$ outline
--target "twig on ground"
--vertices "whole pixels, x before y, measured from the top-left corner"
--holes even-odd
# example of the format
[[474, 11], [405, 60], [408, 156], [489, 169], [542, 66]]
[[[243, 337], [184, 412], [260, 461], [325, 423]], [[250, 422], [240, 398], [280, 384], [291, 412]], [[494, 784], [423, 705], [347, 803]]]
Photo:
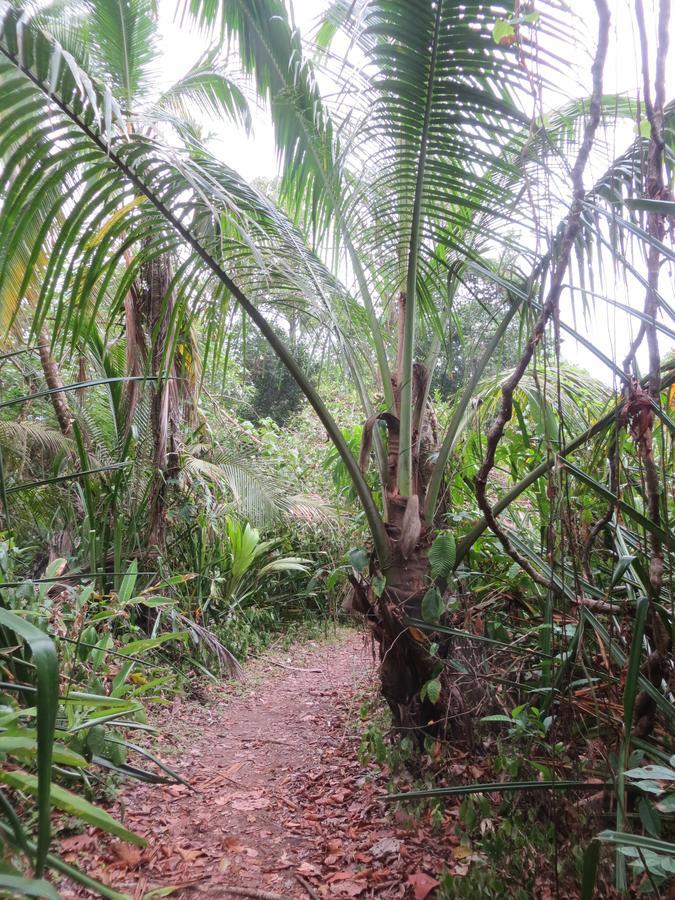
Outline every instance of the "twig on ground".
[[311, 673], [322, 674], [323, 670], [318, 668], [306, 668], [298, 667], [287, 664], [282, 663], [278, 661], [270, 659], [263, 660], [269, 663], [280, 668], [298, 672], [304, 672]]
[[302, 885], [313, 900], [320, 900], [320, 896], [311, 885], [308, 881], [301, 876], [295, 872], [295, 877], [298, 882]]
[[292, 900], [290, 895], [274, 893], [253, 888], [225, 885], [219, 885], [224, 892], [237, 896], [256, 898], [256, 900]]

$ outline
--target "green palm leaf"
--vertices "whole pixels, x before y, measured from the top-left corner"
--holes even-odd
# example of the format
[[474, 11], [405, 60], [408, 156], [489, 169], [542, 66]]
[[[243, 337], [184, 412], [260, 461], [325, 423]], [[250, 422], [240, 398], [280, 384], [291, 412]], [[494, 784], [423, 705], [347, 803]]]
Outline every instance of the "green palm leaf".
[[53, 641], [41, 630], [12, 612], [0, 607], [0, 628], [9, 630], [28, 644], [32, 654], [36, 670], [37, 694], [36, 700], [37, 712], [37, 777], [34, 781], [38, 800], [38, 839], [35, 860], [35, 874], [38, 879], [44, 870], [50, 843], [50, 821], [52, 797], [52, 761], [59, 686], [57, 653]]

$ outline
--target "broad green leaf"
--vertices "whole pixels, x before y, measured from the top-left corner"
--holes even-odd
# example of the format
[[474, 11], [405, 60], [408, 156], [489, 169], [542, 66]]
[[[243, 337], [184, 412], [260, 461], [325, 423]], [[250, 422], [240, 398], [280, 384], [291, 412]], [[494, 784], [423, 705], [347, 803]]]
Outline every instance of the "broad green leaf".
[[625, 776], [629, 778], [658, 780], [675, 781], [675, 770], [659, 765], [650, 764], [641, 767], [630, 769], [625, 772]]
[[369, 556], [366, 550], [362, 548], [348, 550], [347, 557], [350, 564], [357, 572], [362, 572], [369, 566]]
[[653, 794], [658, 796], [664, 793], [665, 789], [662, 783], [650, 780], [642, 780], [635, 782], [635, 786], [644, 792]]
[[675, 812], [675, 792], [667, 794], [667, 795], [656, 803], [656, 808], [661, 812], [668, 815]]
[[[0, 752], [20, 756], [37, 755], [37, 740], [28, 736], [0, 734]], [[53, 762], [83, 768], [88, 765], [87, 760], [79, 754], [56, 742], [53, 747]]]
[[[84, 799], [56, 784], [51, 784], [52, 801], [55, 806], [100, 829], [139, 846], [145, 846], [147, 842], [143, 838], [125, 828], [105, 811], [93, 805]], [[32, 774], [19, 770], [0, 771], [0, 780], [14, 788], [34, 795], [38, 794], [38, 779]]]
[[385, 589], [386, 585], [386, 578], [380, 575], [376, 575], [372, 578], [371, 585], [373, 592], [376, 597], [381, 597]]
[[0, 872], [0, 888], [6, 888], [8, 893], [4, 896], [20, 896], [42, 898], [46, 898], [46, 900], [60, 900], [60, 895], [52, 885], [41, 879], [31, 879], [20, 876], [14, 876]]
[[427, 681], [423, 688], [423, 690], [427, 698], [434, 704], [438, 703], [441, 693], [441, 684], [438, 678]]
[[660, 819], [653, 804], [647, 799], [643, 797], [638, 801], [638, 812], [643, 826], [648, 833], [657, 838], [661, 837], [661, 826]]
[[58, 659], [54, 643], [44, 632], [7, 610], [0, 608], [0, 624], [11, 630], [29, 645], [36, 668], [37, 692], [37, 765], [38, 775], [36, 781], [38, 804], [38, 838], [35, 862], [35, 874], [38, 878], [43, 873], [50, 842], [51, 787], [52, 758], [58, 697]]
[[123, 605], [127, 604], [131, 599], [136, 582], [138, 569], [137, 561], [133, 560], [130, 564], [120, 586], [118, 593], [119, 602]]
[[421, 614], [423, 619], [426, 623], [431, 624], [438, 622], [445, 608], [443, 597], [438, 589], [433, 585], [425, 594], [422, 600], [421, 607]]

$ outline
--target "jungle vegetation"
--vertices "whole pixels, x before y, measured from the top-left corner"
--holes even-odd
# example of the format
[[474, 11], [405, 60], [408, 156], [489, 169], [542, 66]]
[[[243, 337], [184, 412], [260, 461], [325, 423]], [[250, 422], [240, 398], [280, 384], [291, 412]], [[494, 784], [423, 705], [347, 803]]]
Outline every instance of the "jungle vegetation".
[[[675, 108], [668, 93], [670, 2], [631, 8], [640, 78], [633, 95], [610, 95], [604, 81], [614, 11], [609, 0], [578, 4], [431, 0], [334, 0], [318, 11], [315, 30], [300, 34], [285, 0], [186, 0], [175, 9], [182, 27], [203, 35], [205, 54], [172, 85], [156, 76], [161, 33], [153, 0], [65, 0], [37, 3], [0, 0], [0, 692], [0, 834], [5, 848], [0, 888], [52, 897], [45, 873], [70, 869], [49, 847], [52, 806], [131, 841], [137, 839], [91, 800], [105, 772], [159, 780], [152, 756], [128, 736], [146, 724], [144, 706], [187, 679], [229, 676], [279, 628], [349, 610], [363, 616], [379, 649], [381, 689], [395, 731], [421, 757], [445, 745], [478, 748], [494, 734], [521, 761], [492, 790], [601, 791], [606, 828], [581, 834], [580, 895], [591, 897], [601, 855], [618, 892], [663, 890], [673, 872], [673, 424], [675, 360], [663, 350], [675, 336], [673, 280]], [[274, 124], [279, 176], [251, 184], [217, 156], [205, 122], [249, 130], [257, 103]], [[608, 304], [621, 319], [612, 358], [585, 331], [583, 317]], [[589, 47], [586, 94], [559, 96], [573, 46]], [[576, 340], [597, 360], [590, 375], [564, 354]], [[480, 791], [480, 785], [423, 788], [413, 799]], [[535, 745], [548, 759], [538, 770], [527, 762]]]

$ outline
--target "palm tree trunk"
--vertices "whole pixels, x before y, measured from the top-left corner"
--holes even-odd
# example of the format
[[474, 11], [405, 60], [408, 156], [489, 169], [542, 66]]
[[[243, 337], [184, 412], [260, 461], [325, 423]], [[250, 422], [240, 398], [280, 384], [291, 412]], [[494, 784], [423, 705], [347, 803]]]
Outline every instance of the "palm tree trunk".
[[70, 435], [72, 431], [72, 417], [66, 394], [62, 389], [64, 387], [58, 364], [51, 353], [51, 342], [46, 332], [42, 331], [39, 336], [38, 347], [43, 372], [48, 389], [52, 391], [50, 398], [62, 435]]
[[174, 301], [170, 288], [172, 275], [170, 260], [166, 257], [160, 257], [150, 262], [146, 270], [148, 323], [152, 342], [152, 372], [159, 378], [152, 397], [151, 417], [154, 477], [151, 491], [149, 521], [149, 543], [161, 550], [164, 548], [166, 535], [166, 502], [168, 481], [175, 476], [177, 468], [177, 438], [180, 414], [176, 379], [161, 377], [168, 367], [166, 363], [169, 353], [172, 359], [169, 371], [172, 376], [176, 373], [171, 346], [173, 341], [172, 324]]
[[370, 452], [374, 430], [379, 420], [385, 423], [388, 431], [387, 470], [383, 493], [386, 512], [385, 526], [391, 549], [391, 562], [386, 571], [386, 585], [378, 599], [373, 592], [372, 587], [356, 580], [351, 607], [366, 614], [379, 647], [382, 692], [392, 712], [395, 725], [411, 735], [437, 732], [438, 707], [426, 697], [422, 699], [422, 688], [432, 677], [435, 661], [428, 652], [428, 643], [419, 640], [414, 628], [409, 628], [406, 619], [421, 618], [422, 599], [432, 584], [428, 558], [433, 529], [424, 521], [424, 503], [431, 472], [431, 461], [439, 448], [436, 417], [428, 401], [428, 374], [424, 365], [415, 362], [409, 400], [412, 404], [410, 419], [415, 423], [411, 451], [411, 494], [404, 497], [399, 490], [399, 477], [402, 404], [407, 401], [401, 389], [403, 348], [405, 343], [406, 296], [402, 291], [398, 299], [398, 355], [392, 377], [393, 409], [389, 412], [375, 415], [366, 423], [360, 462], [362, 470], [366, 466]]
[[124, 301], [126, 348], [126, 375], [133, 380], [128, 381], [125, 390], [125, 404], [126, 426], [127, 432], [131, 429], [141, 390], [141, 383], [136, 379], [144, 374], [147, 354], [145, 335], [143, 329], [143, 315], [138, 286], [134, 281]]

